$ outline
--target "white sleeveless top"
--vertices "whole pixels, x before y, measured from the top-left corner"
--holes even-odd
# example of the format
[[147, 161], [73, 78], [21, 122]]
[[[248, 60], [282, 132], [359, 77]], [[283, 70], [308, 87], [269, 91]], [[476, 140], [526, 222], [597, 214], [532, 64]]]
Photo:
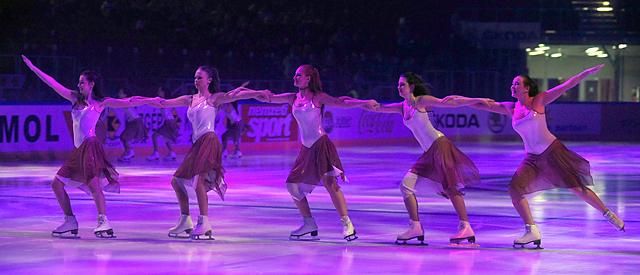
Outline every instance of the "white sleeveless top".
[[[414, 136], [421, 146], [426, 153], [430, 147], [435, 140], [445, 135], [441, 132], [434, 128], [430, 120], [427, 112], [421, 112], [415, 108], [403, 102], [402, 106], [403, 110], [403, 121], [404, 125], [410, 129]], [[408, 114], [411, 118], [404, 120], [405, 114]]]
[[322, 117], [321, 108], [314, 105], [312, 99], [302, 99], [298, 92], [292, 106], [292, 113], [297, 122], [302, 143], [305, 147], [310, 148], [321, 137], [326, 134], [322, 126]]
[[83, 109], [79, 109], [73, 108], [71, 112], [73, 124], [74, 145], [77, 149], [81, 145], [86, 138], [96, 136], [95, 130], [96, 124], [100, 117], [102, 111], [98, 106], [94, 105], [86, 105]]
[[195, 106], [190, 105], [187, 111], [187, 116], [192, 125], [193, 132], [192, 137], [192, 141], [195, 143], [200, 137], [206, 133], [210, 132], [214, 132], [215, 124], [215, 120], [217, 111], [216, 108], [208, 104], [206, 99], [201, 102]]
[[525, 152], [533, 154], [540, 154], [546, 150], [556, 138], [548, 129], [546, 121], [546, 117], [544, 113], [539, 113], [531, 109], [523, 118], [516, 120], [512, 118], [512, 127], [521, 137], [523, 141], [525, 149]]

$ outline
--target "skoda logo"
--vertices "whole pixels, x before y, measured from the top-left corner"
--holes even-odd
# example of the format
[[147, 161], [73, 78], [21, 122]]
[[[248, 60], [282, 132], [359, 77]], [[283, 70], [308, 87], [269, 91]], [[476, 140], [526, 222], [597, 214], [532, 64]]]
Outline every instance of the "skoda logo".
[[490, 130], [494, 133], [501, 133], [504, 129], [507, 122], [507, 118], [505, 115], [494, 113], [489, 113], [488, 120], [488, 125]]

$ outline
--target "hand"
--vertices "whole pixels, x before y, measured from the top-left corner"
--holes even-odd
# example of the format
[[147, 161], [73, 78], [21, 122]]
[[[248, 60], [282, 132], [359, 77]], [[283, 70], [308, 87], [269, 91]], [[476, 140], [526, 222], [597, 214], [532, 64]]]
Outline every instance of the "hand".
[[491, 107], [494, 103], [495, 105], [495, 100], [488, 98], [482, 98], [481, 102], [479, 102], [487, 107]]
[[458, 101], [459, 100], [464, 97], [457, 95], [450, 95], [441, 99], [441, 103], [454, 102]]
[[373, 100], [368, 100], [366, 104], [362, 106], [367, 110], [369, 110], [374, 111], [379, 109], [380, 108], [380, 104], [377, 101]]
[[599, 65], [586, 69], [584, 72], [588, 74], [594, 74], [599, 72], [605, 65], [603, 64], [599, 64]]
[[23, 62], [29, 67], [33, 67], [33, 64], [30, 59], [28, 59], [25, 55], [21, 55]]
[[347, 100], [353, 100], [354, 98], [347, 96], [342, 96], [338, 97], [339, 100], [344, 103]]
[[269, 90], [262, 90], [257, 92], [260, 93], [256, 95], [255, 99], [262, 102], [271, 102], [271, 98], [273, 95], [271, 91]]
[[162, 103], [165, 99], [158, 97], [154, 97], [156, 98], [147, 98], [145, 103], [153, 107], [162, 108]]

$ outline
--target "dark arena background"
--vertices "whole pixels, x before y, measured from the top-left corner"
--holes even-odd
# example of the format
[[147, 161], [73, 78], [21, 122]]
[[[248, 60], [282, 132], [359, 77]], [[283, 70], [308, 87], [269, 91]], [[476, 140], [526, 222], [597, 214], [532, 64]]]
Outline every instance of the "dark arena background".
[[[7, 274], [543, 274], [632, 274], [640, 268], [640, 0], [581, 0], [326, 1], [84, 0], [1, 0], [0, 11], [0, 272]], [[624, 232], [611, 225], [601, 211], [567, 189], [553, 189], [526, 195], [544, 249], [513, 244], [526, 230], [509, 192], [514, 173], [528, 155], [508, 116], [471, 107], [427, 107], [430, 122], [478, 167], [480, 182], [464, 189], [464, 199], [476, 243], [449, 241], [458, 229], [459, 218], [450, 200], [427, 190], [418, 190], [419, 214], [426, 245], [396, 243], [398, 235], [407, 230], [409, 220], [401, 189], [405, 175], [424, 151], [400, 115], [323, 104], [321, 127], [336, 147], [348, 182], [339, 181], [358, 240], [343, 240], [343, 224], [328, 190], [321, 185], [307, 196], [318, 229], [318, 240], [294, 241], [289, 233], [300, 226], [302, 218], [288, 191], [287, 178], [302, 146], [302, 133], [289, 103], [273, 104], [247, 98], [216, 109], [215, 134], [227, 144], [220, 156], [228, 189], [223, 201], [215, 192], [208, 192], [208, 217], [215, 240], [172, 238], [166, 235], [181, 215], [171, 181], [192, 146], [192, 127], [186, 105], [162, 110], [149, 104], [125, 109], [106, 107], [94, 129], [106, 157], [119, 173], [120, 193], [104, 193], [109, 221], [116, 238], [96, 238], [96, 202], [89, 191], [65, 185], [78, 223], [78, 235], [54, 237], [52, 231], [66, 219], [54, 192], [58, 170], [74, 153], [74, 111], [71, 104], [29, 69], [22, 56], [70, 90], [78, 90], [80, 73], [90, 68], [102, 77], [93, 89], [108, 97], [135, 96], [156, 97], [161, 86], [167, 99], [199, 93], [193, 76], [200, 65], [211, 65], [219, 71], [221, 91], [227, 92], [248, 81], [247, 88], [280, 94], [299, 92], [293, 78], [299, 65], [310, 64], [317, 68], [324, 92], [344, 103], [346, 98], [373, 99], [383, 105], [402, 101], [398, 77], [409, 71], [423, 76], [437, 101], [451, 94], [511, 103], [514, 77], [528, 74], [542, 92], [571, 83], [573, 75], [581, 75], [578, 82], [543, 109], [549, 131], [570, 149], [588, 161], [594, 185], [587, 187], [624, 222]], [[124, 130], [136, 119], [140, 122], [141, 139], [126, 139], [132, 134]], [[189, 205], [195, 225], [198, 218], [198, 201], [190, 188]], [[175, 128], [175, 142], [159, 134], [171, 120]], [[599, 64], [605, 65], [598, 73], [581, 76], [582, 71]], [[236, 129], [237, 138], [224, 136]]]

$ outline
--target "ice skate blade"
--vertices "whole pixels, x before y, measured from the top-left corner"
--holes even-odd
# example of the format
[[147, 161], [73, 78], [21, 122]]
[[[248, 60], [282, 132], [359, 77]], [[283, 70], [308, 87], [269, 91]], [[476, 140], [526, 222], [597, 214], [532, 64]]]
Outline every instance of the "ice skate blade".
[[178, 233], [168, 233], [168, 236], [173, 238], [184, 239], [189, 239], [191, 236], [192, 229], [187, 229], [183, 231]]
[[344, 239], [349, 242], [353, 241], [359, 238], [358, 237], [356, 234], [356, 232], [354, 229], [354, 233], [343, 237], [343, 239]]
[[52, 237], [64, 239], [77, 239], [81, 237], [78, 235], [78, 231], [76, 228], [75, 230], [71, 230], [62, 232], [53, 232], [51, 233]]
[[191, 240], [200, 241], [207, 241], [214, 240], [216, 239], [212, 236], [212, 232], [210, 231], [208, 231], [201, 235], [197, 235], [191, 234], [190, 236]]
[[[536, 240], [525, 243], [520, 243], [514, 242], [513, 247], [513, 248], [520, 249], [543, 249], [545, 248], [541, 247], [541, 240]], [[528, 247], [525, 245], [532, 243], [536, 246], [534, 247]]]
[[[417, 236], [405, 239], [399, 239], [401, 238], [396, 239], [395, 244], [400, 245], [416, 245], [420, 246], [425, 245], [423, 246], [428, 246], [428, 244], [424, 242], [424, 235], [419, 235], [421, 236]], [[416, 240], [416, 242], [411, 241], [413, 240]], [[418, 242], [419, 240], [419, 244]]]
[[111, 238], [116, 238], [112, 229], [108, 229], [110, 230], [98, 231], [94, 232], [95, 236], [98, 238], [110, 239]]
[[470, 244], [472, 244], [476, 242], [475, 236], [468, 236], [470, 237], [456, 238], [452, 238], [450, 239], [450, 243], [455, 244], [459, 244], [466, 240]]
[[321, 239], [318, 236], [318, 232], [317, 230], [313, 230], [315, 231], [308, 232], [298, 235], [291, 234], [289, 237], [290, 240], [299, 241], [313, 241]]

